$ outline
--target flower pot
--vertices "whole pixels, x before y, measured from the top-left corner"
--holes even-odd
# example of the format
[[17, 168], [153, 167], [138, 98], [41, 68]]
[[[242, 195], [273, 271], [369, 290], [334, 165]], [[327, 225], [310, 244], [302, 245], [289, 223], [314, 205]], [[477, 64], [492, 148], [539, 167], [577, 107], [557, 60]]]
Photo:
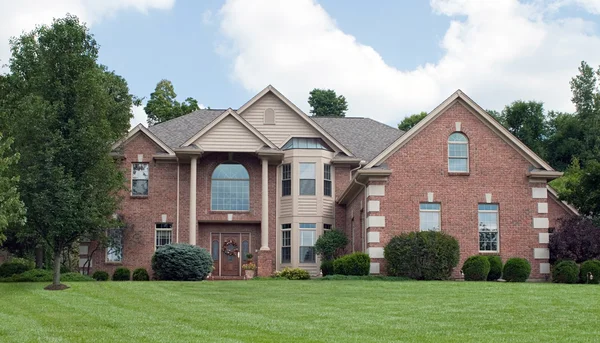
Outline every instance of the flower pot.
[[244, 271], [245, 273], [245, 279], [250, 279], [254, 278], [255, 274], [255, 270], [246, 270]]

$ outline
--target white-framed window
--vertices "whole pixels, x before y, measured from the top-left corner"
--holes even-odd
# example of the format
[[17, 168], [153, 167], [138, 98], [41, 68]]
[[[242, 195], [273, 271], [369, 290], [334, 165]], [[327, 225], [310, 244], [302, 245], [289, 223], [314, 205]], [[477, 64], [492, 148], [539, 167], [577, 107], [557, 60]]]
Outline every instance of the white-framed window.
[[479, 250], [482, 252], [498, 252], [499, 248], [499, 208], [498, 204], [478, 204]]
[[448, 172], [469, 172], [469, 146], [467, 137], [464, 134], [457, 132], [450, 134], [448, 141]]
[[420, 231], [441, 231], [441, 204], [437, 203], [420, 203]]
[[156, 223], [155, 230], [155, 250], [165, 245], [168, 245], [172, 243], [172, 223]]
[[211, 210], [216, 211], [249, 211], [249, 175], [245, 167], [238, 163], [232, 162], [228, 162], [219, 165], [213, 172], [211, 182]]
[[132, 163], [132, 172], [131, 195], [134, 196], [148, 196], [149, 171], [149, 163]]
[[329, 164], [324, 164], [324, 195], [327, 196], [332, 196], [332, 184], [331, 169], [331, 165]]
[[291, 263], [291, 238], [292, 234], [291, 229], [291, 224], [282, 224], [281, 229], [281, 263]]
[[281, 168], [282, 188], [282, 196], [290, 196], [291, 194], [291, 173], [292, 169], [291, 164], [287, 163], [289, 164], [283, 164]]
[[316, 172], [315, 163], [300, 163], [300, 195], [316, 195], [315, 189], [316, 185]]
[[326, 232], [331, 230], [332, 228], [332, 224], [323, 224], [323, 231]]
[[312, 223], [300, 223], [299, 226], [300, 239], [299, 254], [299, 263], [316, 263], [315, 250], [314, 246], [316, 241], [316, 224]]
[[106, 262], [122, 262], [123, 258], [123, 228], [113, 228], [107, 230], [107, 235], [106, 258]]

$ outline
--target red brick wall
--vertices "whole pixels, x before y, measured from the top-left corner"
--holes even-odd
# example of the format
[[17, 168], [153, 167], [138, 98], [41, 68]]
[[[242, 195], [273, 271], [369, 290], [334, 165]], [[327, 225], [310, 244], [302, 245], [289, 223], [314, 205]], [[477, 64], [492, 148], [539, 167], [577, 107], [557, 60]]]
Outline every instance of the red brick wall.
[[347, 204], [345, 217], [346, 225], [344, 231], [349, 239], [350, 243], [347, 249], [348, 254], [354, 251], [363, 251], [363, 236], [364, 232], [363, 227], [364, 215], [363, 210], [366, 210], [366, 204], [364, 204], [365, 198], [363, 189], [354, 199]]
[[[335, 196], [340, 197], [350, 183], [350, 173], [351, 169], [350, 166], [340, 165], [334, 165], [335, 175]], [[342, 205], [335, 203], [335, 228], [341, 229], [345, 229], [347, 225], [346, 216], [346, 207]]]
[[554, 197], [549, 195], [548, 198], [549, 215], [548, 216], [550, 224], [550, 228], [558, 228], [560, 219], [571, 216], [573, 214], [564, 209], [564, 207], [559, 204], [559, 200], [555, 199]]
[[[532, 264], [532, 278], [540, 278], [539, 263], [547, 260], [533, 260], [533, 248], [547, 247], [538, 243], [538, 233], [546, 230], [533, 229], [532, 218], [547, 216], [537, 213], [537, 202], [545, 202], [547, 199], [532, 199], [532, 186], [545, 188], [545, 184], [530, 185], [526, 174], [531, 165], [527, 160], [462, 105], [457, 103], [448, 109], [388, 159], [386, 163], [393, 172], [387, 181], [385, 197], [377, 197], [381, 202], [381, 212], [369, 214], [385, 216], [385, 228], [381, 230], [381, 243], [368, 245], [382, 247], [395, 235], [406, 232], [419, 230], [419, 202], [427, 202], [427, 192], [434, 192], [434, 202], [441, 202], [441, 229], [459, 240], [461, 253], [460, 262], [455, 271], [455, 277], [468, 256], [479, 254], [478, 235], [478, 203], [485, 203], [485, 193], [492, 193], [492, 203], [499, 203], [500, 254], [504, 262], [511, 257], [526, 257]], [[462, 132], [469, 138], [470, 175], [449, 175], [447, 168], [447, 142], [449, 135], [455, 131], [455, 122], [462, 122]]]

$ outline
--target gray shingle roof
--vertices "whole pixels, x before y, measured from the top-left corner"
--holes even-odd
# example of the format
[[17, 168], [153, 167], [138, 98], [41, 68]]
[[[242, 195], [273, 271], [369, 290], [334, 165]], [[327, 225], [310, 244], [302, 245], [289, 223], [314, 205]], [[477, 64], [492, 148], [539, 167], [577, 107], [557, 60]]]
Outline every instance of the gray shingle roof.
[[200, 109], [183, 116], [161, 123], [149, 127], [148, 130], [154, 134], [171, 148], [176, 148], [181, 146], [186, 141], [197, 133], [224, 112], [226, 110], [220, 109]]
[[349, 117], [310, 117], [314, 121], [356, 156], [361, 158], [368, 162], [374, 158], [397, 139], [404, 134], [404, 132], [369, 118]]

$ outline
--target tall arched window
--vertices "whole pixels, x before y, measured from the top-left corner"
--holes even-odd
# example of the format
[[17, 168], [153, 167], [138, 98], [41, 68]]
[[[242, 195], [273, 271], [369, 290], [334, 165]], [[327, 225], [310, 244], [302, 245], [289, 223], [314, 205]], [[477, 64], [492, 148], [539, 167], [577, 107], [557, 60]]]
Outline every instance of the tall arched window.
[[468, 141], [467, 137], [461, 133], [455, 132], [450, 135], [448, 141], [448, 172], [469, 172], [469, 162]]
[[240, 163], [228, 163], [220, 164], [215, 170], [212, 175], [211, 200], [211, 210], [218, 211], [249, 211], [249, 175], [246, 169]]

